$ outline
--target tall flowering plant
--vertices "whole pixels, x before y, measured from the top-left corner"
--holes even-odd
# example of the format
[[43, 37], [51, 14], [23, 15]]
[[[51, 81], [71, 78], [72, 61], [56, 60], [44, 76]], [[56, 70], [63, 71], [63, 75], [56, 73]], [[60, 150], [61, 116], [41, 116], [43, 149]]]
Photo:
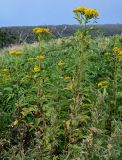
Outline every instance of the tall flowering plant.
[[[86, 75], [85, 70], [85, 64], [87, 63], [88, 59], [88, 52], [91, 36], [88, 31], [90, 30], [88, 29], [87, 31], [86, 24], [92, 19], [96, 19], [98, 16], [99, 15], [97, 10], [89, 8], [83, 7], [79, 7], [73, 10], [73, 11], [75, 15], [75, 18], [79, 23], [82, 26], [82, 30], [77, 31], [74, 38], [74, 53], [77, 54], [76, 63], [76, 68], [75, 72], [71, 81], [71, 84], [72, 88], [71, 88], [73, 95], [72, 93], [72, 98], [70, 106], [70, 112], [68, 120], [66, 121], [65, 122], [66, 133], [65, 134], [68, 140], [68, 145], [66, 145], [67, 149], [69, 153], [73, 153], [76, 149], [76, 143], [77, 145], [77, 155], [78, 153], [80, 158], [81, 148], [82, 135], [84, 135], [84, 133], [89, 134], [88, 131], [88, 125], [86, 125], [88, 121], [91, 118], [89, 114], [88, 108], [83, 107], [86, 105], [87, 106], [88, 105], [87, 101], [86, 94], [89, 95], [89, 87], [88, 90], [85, 90], [84, 85], [84, 81], [87, 79], [83, 77], [87, 76]], [[81, 125], [81, 122], [85, 123]]]
[[34, 28], [33, 30], [33, 34], [34, 32], [37, 36], [40, 48], [41, 46], [42, 48], [42, 41], [48, 41], [50, 38], [51, 34], [48, 28], [41, 28], [37, 27], [39, 28]]
[[81, 25], [85, 25], [85, 27], [87, 23], [92, 19], [96, 19], [99, 15], [98, 11], [95, 9], [87, 8], [82, 6], [80, 7], [79, 7], [73, 10], [73, 11], [75, 15], [75, 19], [78, 20], [78, 21]]

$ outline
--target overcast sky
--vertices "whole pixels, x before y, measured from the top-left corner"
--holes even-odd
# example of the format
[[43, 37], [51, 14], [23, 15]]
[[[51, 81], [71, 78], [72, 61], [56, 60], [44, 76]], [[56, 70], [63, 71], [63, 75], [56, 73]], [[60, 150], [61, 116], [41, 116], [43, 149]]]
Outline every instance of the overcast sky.
[[103, 24], [107, 24], [112, 23], [110, 24], [122, 23], [122, 0], [0, 0], [0, 26], [19, 26], [17, 25], [23, 26], [30, 25], [32, 26], [37, 25], [58, 24], [74, 24], [78, 23], [74, 20], [72, 10], [77, 7], [80, 6], [84, 6], [93, 8], [98, 10], [100, 14], [100, 18], [97, 23]]

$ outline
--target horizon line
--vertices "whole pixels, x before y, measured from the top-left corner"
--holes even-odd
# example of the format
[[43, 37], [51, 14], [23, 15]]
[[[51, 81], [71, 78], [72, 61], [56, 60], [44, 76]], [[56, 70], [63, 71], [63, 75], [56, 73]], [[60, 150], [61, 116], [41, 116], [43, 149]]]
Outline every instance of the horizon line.
[[[75, 25], [73, 26], [81, 26], [78, 24], [43, 24], [41, 25], [6, 25], [0, 26], [0, 28], [4, 28], [15, 27], [32, 27], [45, 26], [63, 26], [64, 25], [71, 26]], [[105, 25], [122, 25], [122, 23], [102, 23], [104, 24], [100, 23], [95, 23], [97, 24], [89, 24], [86, 26], [93, 25], [102, 25], [100, 26]]]

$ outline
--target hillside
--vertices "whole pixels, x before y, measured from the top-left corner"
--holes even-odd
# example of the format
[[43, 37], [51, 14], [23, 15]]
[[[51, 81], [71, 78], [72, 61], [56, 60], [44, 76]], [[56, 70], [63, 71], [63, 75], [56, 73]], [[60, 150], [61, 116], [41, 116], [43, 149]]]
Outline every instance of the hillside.
[[[11, 45], [12, 44], [20, 44], [24, 42], [28, 43], [32, 43], [36, 41], [37, 41], [36, 35], [32, 33], [32, 29], [36, 27], [34, 26], [23, 26], [19, 27], [19, 26], [17, 27], [4, 27], [0, 28], [0, 48]], [[51, 31], [54, 39], [55, 38], [60, 38], [64, 37], [73, 36], [74, 34], [80, 27], [79, 25], [58, 25], [56, 26], [52, 25], [49, 25], [45, 26], [41, 26], [44, 27], [48, 27]], [[106, 36], [118, 35], [122, 33], [122, 24], [110, 24], [106, 25], [94, 25], [95, 28], [92, 34], [96, 36], [99, 36], [97, 35], [102, 34]], [[89, 28], [92, 27], [88, 25], [87, 27]]]

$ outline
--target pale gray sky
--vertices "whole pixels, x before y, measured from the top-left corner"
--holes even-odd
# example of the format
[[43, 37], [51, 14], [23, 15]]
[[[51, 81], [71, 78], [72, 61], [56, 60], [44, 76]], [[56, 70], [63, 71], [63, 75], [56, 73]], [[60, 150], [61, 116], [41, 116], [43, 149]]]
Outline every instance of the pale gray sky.
[[72, 10], [77, 7], [82, 6], [90, 7], [98, 10], [100, 14], [100, 18], [97, 23], [107, 24], [112, 23], [122, 23], [122, 0], [0, 0], [0, 26], [15, 26], [22, 25], [20, 26], [27, 25], [35, 25], [56, 24], [73, 24], [78, 23], [74, 20]]

